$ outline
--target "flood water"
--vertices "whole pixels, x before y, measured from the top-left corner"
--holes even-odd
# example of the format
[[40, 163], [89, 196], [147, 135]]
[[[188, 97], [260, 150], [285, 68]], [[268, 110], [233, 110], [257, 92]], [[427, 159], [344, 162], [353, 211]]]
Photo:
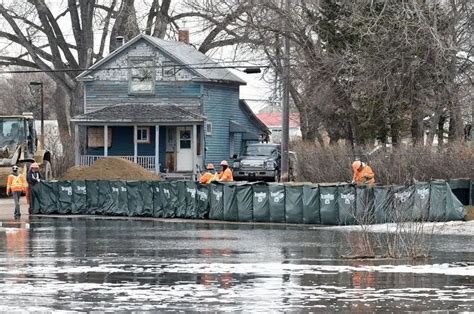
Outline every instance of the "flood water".
[[346, 235], [342, 231], [271, 225], [250, 225], [168, 222], [149, 220], [113, 220], [82, 218], [50, 218], [34, 217], [28, 222], [2, 222], [0, 233], [0, 311], [28, 310], [33, 311], [65, 310], [72, 311], [106, 311], [137, 310], [164, 311], [168, 310], [269, 312], [274, 311], [307, 312], [427, 311], [434, 310], [474, 311], [474, 240], [468, 236], [436, 236], [433, 240], [432, 258], [411, 264], [407, 261], [373, 260], [369, 261], [341, 260], [339, 256], [347, 252]]

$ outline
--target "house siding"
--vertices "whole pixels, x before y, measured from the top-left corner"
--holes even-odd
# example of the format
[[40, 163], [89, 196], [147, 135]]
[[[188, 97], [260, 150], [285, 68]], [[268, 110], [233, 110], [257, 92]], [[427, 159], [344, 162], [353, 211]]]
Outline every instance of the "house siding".
[[[205, 164], [210, 163], [220, 163], [220, 161], [230, 159], [229, 121], [233, 120], [244, 126], [252, 132], [259, 134], [261, 132], [244, 112], [240, 109], [239, 100], [239, 86], [211, 84], [204, 84], [203, 102], [204, 114], [212, 124], [212, 135], [205, 135], [205, 142], [206, 151], [205, 160]], [[234, 154], [240, 153], [243, 144], [241, 134], [235, 133]]]
[[86, 93], [85, 98], [86, 104], [85, 113], [101, 109], [107, 106], [123, 103], [153, 103], [157, 102], [184, 103], [186, 108], [184, 109], [192, 109], [200, 106], [201, 88], [200, 84], [191, 82], [155, 82], [155, 95], [130, 95], [128, 92], [128, 81], [95, 81], [85, 83]]

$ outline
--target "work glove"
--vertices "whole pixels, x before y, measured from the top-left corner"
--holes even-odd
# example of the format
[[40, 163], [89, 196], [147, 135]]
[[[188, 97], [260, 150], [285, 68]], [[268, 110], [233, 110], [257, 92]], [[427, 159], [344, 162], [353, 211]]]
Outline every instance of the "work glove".
[[5, 193], [7, 194], [5, 195], [10, 196], [10, 193], [8, 192]]

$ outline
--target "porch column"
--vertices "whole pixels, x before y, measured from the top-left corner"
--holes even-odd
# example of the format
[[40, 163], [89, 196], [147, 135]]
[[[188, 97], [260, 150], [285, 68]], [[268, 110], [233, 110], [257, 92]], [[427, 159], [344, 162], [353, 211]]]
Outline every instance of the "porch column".
[[77, 123], [75, 123], [74, 126], [74, 153], [75, 159], [74, 157], [74, 162], [76, 166], [80, 165], [80, 154], [79, 131], [79, 127]]
[[193, 124], [192, 129], [192, 164], [193, 176], [193, 180], [196, 180], [197, 176], [196, 166], [197, 156], [197, 125], [195, 124]]
[[159, 173], [160, 172], [159, 165], [159, 125], [155, 125], [155, 173]]
[[104, 157], [107, 157], [108, 155], [108, 125], [104, 125]]
[[134, 147], [134, 159], [133, 157], [134, 163], [137, 163], [138, 150], [137, 139], [137, 125], [134, 125], [134, 141], [133, 139]]

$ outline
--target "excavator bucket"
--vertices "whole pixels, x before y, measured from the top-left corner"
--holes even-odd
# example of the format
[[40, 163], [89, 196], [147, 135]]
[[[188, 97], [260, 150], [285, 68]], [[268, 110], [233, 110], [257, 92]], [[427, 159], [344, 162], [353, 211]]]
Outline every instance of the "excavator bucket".
[[5, 193], [6, 191], [6, 189], [8, 177], [11, 172], [11, 167], [0, 167], [0, 193]]

